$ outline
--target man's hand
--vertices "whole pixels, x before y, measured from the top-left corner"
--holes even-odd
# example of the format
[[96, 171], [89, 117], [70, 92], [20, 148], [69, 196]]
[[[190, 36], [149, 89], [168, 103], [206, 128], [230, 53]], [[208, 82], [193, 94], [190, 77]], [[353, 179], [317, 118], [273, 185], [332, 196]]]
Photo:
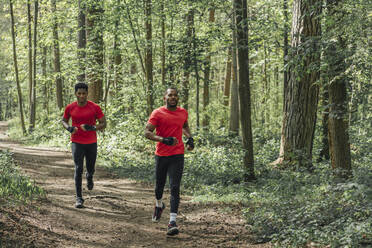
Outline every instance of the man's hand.
[[93, 125], [83, 124], [81, 125], [80, 126], [83, 131], [96, 131], [96, 126]]
[[72, 126], [70, 126], [65, 129], [67, 130], [72, 134], [76, 133], [77, 132], [77, 128]]
[[187, 140], [186, 144], [187, 148], [187, 150], [191, 151], [192, 150], [194, 149], [194, 139], [191, 137], [190, 136]]
[[173, 137], [165, 137], [162, 139], [162, 143], [163, 143], [170, 146], [174, 146], [178, 144], [178, 142], [177, 138]]

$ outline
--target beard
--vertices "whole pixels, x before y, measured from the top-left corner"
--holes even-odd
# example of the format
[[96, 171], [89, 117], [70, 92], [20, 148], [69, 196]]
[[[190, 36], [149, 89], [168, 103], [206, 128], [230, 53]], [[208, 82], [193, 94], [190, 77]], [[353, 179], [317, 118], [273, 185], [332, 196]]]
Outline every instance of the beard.
[[177, 107], [178, 101], [177, 100], [170, 102], [168, 99], [167, 101], [167, 107], [173, 107], [171, 108], [176, 107]]

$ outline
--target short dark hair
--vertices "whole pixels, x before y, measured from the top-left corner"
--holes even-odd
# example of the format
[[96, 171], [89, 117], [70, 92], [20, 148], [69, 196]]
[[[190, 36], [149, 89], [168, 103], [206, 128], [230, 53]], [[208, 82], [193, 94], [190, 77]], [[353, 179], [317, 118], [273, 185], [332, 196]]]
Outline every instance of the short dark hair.
[[164, 92], [164, 96], [167, 95], [167, 92], [169, 89], [174, 90], [177, 92], [178, 95], [178, 91], [176, 87], [172, 86], [169, 87], [167, 87], [167, 88]]
[[75, 93], [81, 88], [82, 89], [86, 89], [87, 92], [88, 90], [88, 85], [87, 84], [83, 82], [78, 82], [80, 83], [75, 84]]

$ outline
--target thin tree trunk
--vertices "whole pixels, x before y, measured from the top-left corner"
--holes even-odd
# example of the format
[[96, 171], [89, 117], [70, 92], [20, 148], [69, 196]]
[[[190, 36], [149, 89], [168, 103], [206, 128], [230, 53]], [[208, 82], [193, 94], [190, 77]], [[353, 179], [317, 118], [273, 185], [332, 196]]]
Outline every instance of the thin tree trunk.
[[56, 14], [57, 9], [56, 4], [56, 0], [51, 0], [52, 5], [53, 21], [53, 40], [54, 60], [54, 69], [55, 77], [56, 89], [57, 105], [59, 109], [63, 109], [63, 87], [61, 74], [60, 55], [59, 41], [58, 34], [58, 27], [57, 12]]
[[22, 94], [19, 80], [19, 76], [17, 60], [16, 45], [14, 22], [14, 17], [12, 0], [9, 0], [10, 9], [11, 21], [11, 28], [12, 40], [13, 54], [13, 58], [15, 73], [16, 82], [17, 86], [18, 99], [19, 111], [21, 121], [21, 125], [23, 134], [27, 133], [26, 132], [25, 124], [24, 119], [23, 105]]
[[33, 54], [33, 70], [32, 89], [30, 107], [30, 130], [28, 131], [32, 132], [35, 127], [36, 115], [36, 66], [37, 46], [37, 31], [38, 11], [38, 0], [35, 0], [34, 5], [34, 34], [33, 32], [34, 37]]
[[91, 0], [87, 6], [86, 28], [87, 44], [87, 80], [89, 87], [88, 94], [88, 98], [94, 102], [99, 103], [103, 98], [103, 89], [104, 67], [104, 59], [103, 24], [103, 2], [99, 0]]
[[325, 85], [323, 88], [321, 103], [323, 111], [322, 116], [322, 148], [319, 155], [318, 162], [322, 161], [324, 157], [328, 161], [329, 159], [329, 151], [328, 132], [328, 126], [329, 108], [328, 106], [329, 102], [328, 85]]
[[[32, 93], [33, 81], [32, 83], [33, 78], [32, 71], [33, 69], [32, 62], [32, 22], [31, 9], [31, 5], [29, 1], [27, 1], [27, 24], [28, 44], [28, 73], [29, 91], [29, 95], [28, 93], [29, 98], [28, 98], [30, 106], [30, 113], [31, 111]], [[30, 121], [31, 119], [31, 113], [30, 115]]]
[[233, 9], [232, 26], [233, 30], [232, 31], [232, 42], [233, 40], [232, 49], [232, 78], [230, 106], [230, 118], [229, 131], [233, 134], [238, 135], [239, 133], [239, 95], [237, 77], [237, 53], [236, 30], [236, 7], [233, 0], [232, 2], [233, 4]]
[[145, 60], [146, 70], [147, 92], [147, 114], [150, 115], [153, 110], [154, 106], [153, 91], [153, 70], [152, 49], [152, 16], [151, 18], [152, 12], [152, 1], [150, 0], [145, 0], [145, 15], [146, 43], [146, 47], [145, 49], [146, 53]]
[[289, 48], [288, 41], [288, 35], [289, 29], [288, 24], [289, 20], [288, 15], [288, 0], [283, 0], [284, 23], [284, 32], [283, 49], [284, 47], [283, 56], [284, 69], [283, 72], [283, 109], [284, 111], [285, 101], [285, 96], [287, 95], [288, 81], [288, 72], [287, 67], [288, 59], [288, 46]]
[[42, 76], [44, 85], [43, 94], [44, 97], [43, 102], [43, 109], [47, 111], [48, 114], [48, 108], [49, 108], [48, 104], [49, 100], [48, 88], [47, 71], [47, 48], [45, 45], [42, 49]]
[[226, 65], [225, 77], [224, 84], [224, 104], [225, 106], [229, 106], [229, 100], [231, 84], [231, 74], [232, 65], [231, 56], [232, 52], [230, 47], [228, 50]]
[[[208, 106], [210, 101], [209, 96], [210, 86], [211, 57], [210, 52], [210, 42], [207, 42], [207, 47], [206, 51], [207, 53], [205, 61], [204, 79], [203, 96], [203, 113], [204, 111], [202, 126], [203, 124], [203, 128], [209, 128], [210, 118], [208, 111]], [[214, 15], [216, 11], [212, 8], [209, 12], [209, 23], [214, 23], [215, 19]]]
[[188, 109], [189, 95], [189, 85], [190, 73], [192, 66], [192, 56], [191, 58], [192, 50], [192, 36], [194, 21], [194, 12], [192, 8], [188, 11], [188, 12], [186, 16], [187, 27], [186, 28], [186, 34], [185, 36], [187, 40], [187, 47], [185, 53], [185, 58], [183, 86], [182, 88], [184, 107], [186, 109]]
[[240, 102], [240, 108], [242, 132], [243, 139], [244, 159], [244, 167], [245, 171], [244, 180], [249, 181], [255, 178], [254, 168], [253, 145], [253, 141], [251, 119], [251, 98], [250, 93], [249, 70], [249, 59], [248, 36], [247, 9], [247, 4], [246, 0], [235, 0], [236, 16], [237, 33], [238, 55], [238, 75]]
[[[292, 39], [292, 59], [294, 63], [289, 70], [288, 90], [285, 99], [285, 104], [282, 129], [280, 152], [278, 160], [273, 163], [280, 164], [284, 162], [298, 162], [300, 166], [304, 165], [311, 166], [313, 137], [314, 136], [318, 99], [318, 87], [316, 83], [319, 77], [320, 48], [319, 44], [320, 28], [321, 0], [311, 0], [309, 1], [295, 0], [293, 8]], [[302, 52], [306, 49], [307, 53]], [[311, 52], [307, 51], [311, 48]]]
[[165, 31], [165, 22], [166, 18], [164, 10], [164, 0], [162, 0], [161, 3], [161, 38], [162, 36], [161, 45], [161, 77], [162, 85], [165, 85], [166, 83], [165, 79], [166, 75], [165, 64], [165, 42], [166, 38]]
[[81, 0], [79, 0], [79, 4], [78, 25], [78, 41], [77, 45], [78, 53], [77, 51], [78, 63], [78, 68], [79, 72], [77, 76], [77, 81], [80, 82], [86, 82], [85, 68], [86, 60], [85, 62], [86, 56], [86, 51], [85, 53], [86, 45], [86, 16], [85, 14], [86, 10], [84, 2]]
[[[113, 68], [114, 73], [114, 77], [113, 82], [116, 86], [118, 82], [121, 77], [120, 68], [122, 61], [120, 50], [118, 47], [119, 39], [118, 35], [119, 33], [119, 29], [120, 15], [119, 11], [120, 11], [119, 7], [116, 7], [115, 18], [114, 26], [115, 26], [114, 34], [113, 55], [111, 64]], [[108, 79], [107, 86], [105, 92], [104, 99], [105, 107], [106, 109], [111, 83], [112, 79]], [[116, 6], [120, 6], [120, 0], [117, 0]]]
[[199, 110], [200, 102], [200, 83], [198, 65], [198, 61], [196, 52], [198, 49], [197, 50], [196, 39], [196, 35], [195, 28], [194, 25], [192, 29], [193, 45], [193, 61], [195, 74], [196, 80], [196, 124], [198, 131], [200, 128], [200, 108]]

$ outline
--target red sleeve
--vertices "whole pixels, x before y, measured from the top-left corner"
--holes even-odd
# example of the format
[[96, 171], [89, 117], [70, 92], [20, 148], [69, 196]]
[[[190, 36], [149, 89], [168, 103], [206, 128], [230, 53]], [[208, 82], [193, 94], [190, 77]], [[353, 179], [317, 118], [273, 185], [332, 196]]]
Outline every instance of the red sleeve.
[[64, 112], [63, 118], [67, 119], [68, 121], [70, 118], [70, 105], [67, 105]]
[[149, 123], [155, 126], [157, 126], [158, 122], [158, 119], [157, 112], [155, 109], [151, 114], [149, 119], [148, 122]]
[[100, 118], [104, 117], [104, 115], [99, 105], [96, 105], [96, 119], [102, 119]]

